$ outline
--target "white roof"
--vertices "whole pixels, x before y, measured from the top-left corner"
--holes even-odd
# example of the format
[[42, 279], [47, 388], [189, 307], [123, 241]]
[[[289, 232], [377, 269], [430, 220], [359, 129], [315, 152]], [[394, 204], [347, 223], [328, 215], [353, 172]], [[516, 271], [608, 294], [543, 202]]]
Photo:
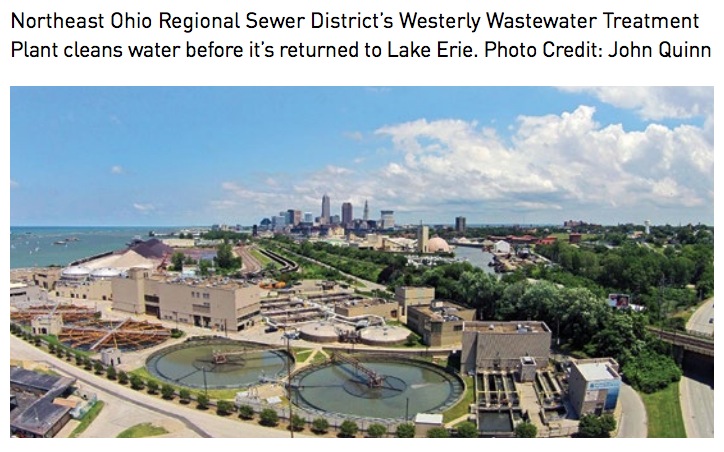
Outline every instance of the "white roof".
[[426, 424], [443, 425], [443, 414], [418, 413], [415, 417], [415, 423], [422, 424]]
[[609, 365], [606, 363], [584, 363], [582, 364], [578, 364], [577, 366], [583, 376], [587, 381], [606, 380], [613, 380], [617, 378], [609, 371]]

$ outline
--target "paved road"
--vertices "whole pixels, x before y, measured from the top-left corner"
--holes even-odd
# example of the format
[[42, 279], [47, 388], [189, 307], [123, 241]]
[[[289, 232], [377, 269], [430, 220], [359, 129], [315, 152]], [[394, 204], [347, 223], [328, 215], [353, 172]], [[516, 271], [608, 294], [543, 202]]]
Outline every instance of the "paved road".
[[[289, 433], [284, 431], [219, 417], [211, 410], [204, 412], [189, 408], [182, 408], [175, 404], [119, 385], [106, 379], [84, 371], [67, 362], [58, 359], [11, 335], [10, 350], [10, 358], [46, 362], [60, 373], [77, 378], [80, 384], [97, 393], [99, 399], [109, 404], [83, 436], [98, 438], [114, 438], [123, 430], [130, 426], [145, 422], [153, 422], [178, 428], [174, 436], [183, 437], [240, 438], [289, 438]], [[295, 437], [305, 437], [306, 435], [296, 433]]]
[[714, 386], [713, 375], [708, 375], [708, 372], [697, 372], [697, 369], [687, 369], [680, 383], [680, 401], [687, 437], [692, 438], [714, 438]]
[[710, 335], [714, 335], [714, 323], [709, 323], [709, 319], [714, 319], [714, 298], [712, 297], [701, 304], [688, 321], [686, 327], [688, 331], [696, 332]]
[[647, 417], [645, 406], [639, 394], [632, 388], [628, 385], [622, 383], [619, 398], [622, 412], [617, 438], [645, 438], [648, 436]]

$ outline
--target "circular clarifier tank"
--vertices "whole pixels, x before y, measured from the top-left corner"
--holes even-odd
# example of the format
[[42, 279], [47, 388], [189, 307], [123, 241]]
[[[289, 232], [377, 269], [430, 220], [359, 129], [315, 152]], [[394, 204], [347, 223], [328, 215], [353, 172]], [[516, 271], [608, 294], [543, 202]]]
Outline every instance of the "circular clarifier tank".
[[276, 380], [286, 375], [287, 364], [291, 358], [283, 350], [261, 349], [236, 341], [222, 339], [210, 341], [191, 341], [175, 346], [169, 347], [155, 353], [147, 360], [146, 367], [152, 375], [173, 384], [194, 388], [222, 389], [247, 387], [263, 381]]
[[309, 411], [363, 418], [398, 419], [411, 418], [417, 413], [439, 413], [454, 405], [464, 393], [464, 384], [459, 377], [434, 364], [401, 357], [355, 355], [351, 358], [337, 359], [318, 366], [304, 369], [292, 376], [292, 402]]

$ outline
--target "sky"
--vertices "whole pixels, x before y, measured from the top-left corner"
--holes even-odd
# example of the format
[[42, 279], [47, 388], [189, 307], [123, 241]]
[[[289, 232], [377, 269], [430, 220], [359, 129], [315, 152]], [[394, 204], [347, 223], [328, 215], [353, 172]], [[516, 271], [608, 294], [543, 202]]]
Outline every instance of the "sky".
[[342, 202], [352, 202], [355, 218], [361, 218], [365, 200], [369, 202], [371, 219], [379, 218], [381, 210], [394, 210], [397, 224], [453, 224], [456, 216], [465, 216], [468, 224], [560, 224], [569, 219], [599, 223], [714, 224], [714, 89], [710, 87], [28, 87], [12, 87], [11, 91], [10, 226], [172, 226], [226, 224], [251, 225], [291, 208], [320, 215], [322, 195], [329, 194], [333, 214], [340, 214]]

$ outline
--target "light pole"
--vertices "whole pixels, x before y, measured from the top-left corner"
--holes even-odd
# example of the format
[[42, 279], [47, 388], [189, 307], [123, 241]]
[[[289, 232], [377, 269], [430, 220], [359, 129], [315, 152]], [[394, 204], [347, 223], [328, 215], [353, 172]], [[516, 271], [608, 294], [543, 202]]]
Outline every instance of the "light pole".
[[294, 429], [292, 405], [291, 380], [291, 361], [290, 342], [290, 338], [287, 334], [286, 338], [287, 352], [287, 392], [289, 407], [289, 419], [290, 437], [294, 439]]

